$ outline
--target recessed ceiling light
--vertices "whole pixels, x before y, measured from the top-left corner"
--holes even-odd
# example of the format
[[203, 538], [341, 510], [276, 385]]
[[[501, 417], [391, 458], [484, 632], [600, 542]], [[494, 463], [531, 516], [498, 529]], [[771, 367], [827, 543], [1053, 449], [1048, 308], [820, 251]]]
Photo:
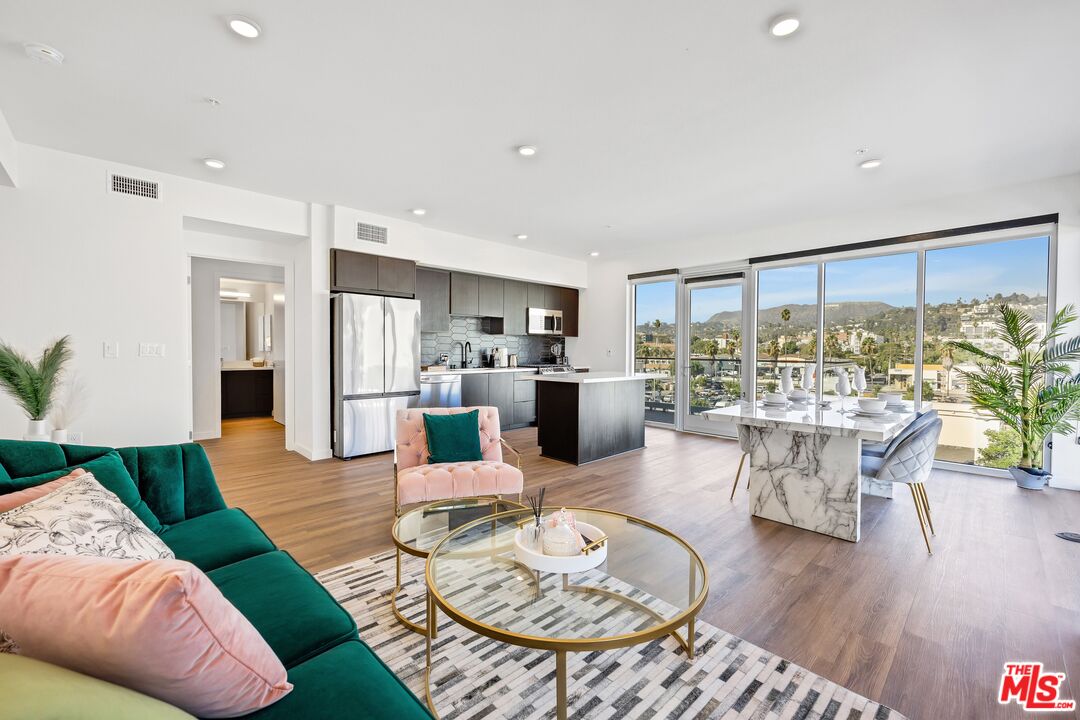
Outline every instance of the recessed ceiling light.
[[769, 30], [772, 35], [776, 37], [784, 37], [789, 36], [796, 32], [800, 26], [800, 22], [798, 18], [789, 14], [785, 14], [774, 17], [769, 24]]
[[863, 161], [859, 163], [859, 167], [863, 169], [873, 169], [878, 167], [882, 165], [883, 161], [878, 158], [872, 158]]
[[518, 234], [514, 237], [518, 240], [525, 240], [529, 237], [528, 236], [527, 234]]
[[214, 158], [204, 158], [203, 163], [208, 167], [212, 169], [219, 170], [223, 169], [226, 165], [224, 161]]
[[422, 216], [426, 214], [427, 210], [423, 208], [412, 208], [411, 213], [417, 216]]
[[517, 146], [516, 151], [521, 155], [527, 157], [533, 156], [537, 154], [537, 147], [530, 145]]
[[218, 107], [221, 105], [221, 101], [219, 99], [212, 97], [206, 97], [205, 102], [212, 107]]
[[228, 27], [235, 33], [247, 39], [253, 39], [259, 37], [261, 30], [260, 26], [255, 22], [249, 18], [241, 16], [233, 16], [228, 19]]
[[37, 62], [58, 66], [62, 64], [64, 60], [64, 56], [61, 52], [54, 48], [40, 43], [27, 43], [23, 46], [28, 58]]
[[224, 298], [236, 299], [249, 298], [251, 297], [250, 293], [232, 290], [220, 290], [219, 295]]
[[592, 257], [597, 257], [601, 254], [597, 251], [593, 251], [588, 254]]

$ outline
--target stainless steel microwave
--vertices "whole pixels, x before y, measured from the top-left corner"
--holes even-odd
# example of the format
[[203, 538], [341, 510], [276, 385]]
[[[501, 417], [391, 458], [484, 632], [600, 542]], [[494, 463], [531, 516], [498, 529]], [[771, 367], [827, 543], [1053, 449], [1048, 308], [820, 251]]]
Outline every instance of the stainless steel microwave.
[[527, 321], [527, 334], [534, 335], [563, 335], [563, 314], [561, 310], [557, 310], [529, 307]]

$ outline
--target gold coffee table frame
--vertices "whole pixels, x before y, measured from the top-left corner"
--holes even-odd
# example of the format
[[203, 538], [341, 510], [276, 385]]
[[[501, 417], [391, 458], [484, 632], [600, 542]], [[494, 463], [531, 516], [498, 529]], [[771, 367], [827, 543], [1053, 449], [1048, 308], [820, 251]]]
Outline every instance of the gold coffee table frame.
[[[522, 510], [511, 510], [470, 522], [450, 532], [429, 551], [425, 575], [428, 597], [428, 630], [426, 634], [425, 694], [429, 710], [438, 718], [430, 688], [431, 660], [431, 644], [435, 634], [436, 609], [441, 608], [451, 619], [474, 632], [509, 644], [554, 652], [556, 663], [557, 719], [567, 719], [567, 653], [606, 650], [635, 645], [670, 634], [675, 638], [687, 653], [690, 660], [694, 659], [695, 618], [709, 595], [708, 570], [702, 558], [692, 546], [673, 532], [641, 518], [624, 513], [596, 508], [572, 507], [571, 511], [604, 514], [646, 527], [669, 537], [685, 548], [690, 559], [690, 589], [695, 588], [696, 566], [701, 568], [701, 588], [696, 597], [691, 597], [687, 608], [668, 620], [652, 609], [633, 599], [607, 589], [569, 584], [567, 575], [563, 573], [563, 590], [600, 594], [624, 603], [644, 612], [660, 622], [655, 626], [641, 632], [594, 638], [555, 638], [521, 634], [501, 629], [476, 620], [456, 608], [442, 596], [433, 583], [431, 560], [443, 545], [453, 537], [485, 522], [495, 523], [498, 519], [520, 514]], [[539, 586], [539, 575], [511, 559], [507, 564], [508, 570], [521, 569]], [[685, 641], [678, 631], [684, 624], [688, 627]]]
[[[463, 503], [469, 501], [477, 501], [476, 507], [481, 507], [481, 503], [485, 501], [492, 504], [499, 503], [512, 508], [500, 512], [516, 512], [529, 508], [519, 502], [493, 495], [465, 498], [446, 499], [425, 504], [414, 508], [396, 517], [392, 527], [392, 537], [396, 550], [396, 583], [391, 595], [391, 608], [398, 621], [412, 631], [424, 635], [430, 631], [426, 624], [421, 625], [406, 618], [397, 607], [397, 601], [401, 586], [401, 570], [402, 552], [427, 560], [430, 552], [441, 543], [445, 536], [429, 550], [420, 549], [401, 539], [399, 529], [402, 521], [416, 513], [423, 514], [437, 507], [445, 507], [450, 510], [455, 503]], [[428, 618], [433, 615], [431, 603], [427, 601]], [[488, 520], [493, 515], [489, 514], [483, 518], [465, 524], [468, 525], [481, 520]], [[456, 532], [459, 528], [454, 528], [451, 532]]]

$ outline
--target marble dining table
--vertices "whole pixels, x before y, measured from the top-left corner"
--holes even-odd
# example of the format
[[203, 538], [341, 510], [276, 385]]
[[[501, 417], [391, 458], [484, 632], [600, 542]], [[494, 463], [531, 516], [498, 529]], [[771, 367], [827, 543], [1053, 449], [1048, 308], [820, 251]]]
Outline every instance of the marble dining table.
[[868, 417], [855, 414], [857, 403], [853, 397], [841, 403], [791, 403], [778, 407], [765, 406], [762, 402], [743, 401], [727, 407], [705, 411], [701, 414], [710, 421], [734, 423], [743, 426], [749, 442], [749, 504], [752, 515], [854, 542], [860, 541], [862, 494], [892, 498], [892, 482], [878, 482], [861, 475], [861, 446], [863, 442], [889, 442], [931, 405], [923, 402], [918, 408], [910, 401], [880, 416]]

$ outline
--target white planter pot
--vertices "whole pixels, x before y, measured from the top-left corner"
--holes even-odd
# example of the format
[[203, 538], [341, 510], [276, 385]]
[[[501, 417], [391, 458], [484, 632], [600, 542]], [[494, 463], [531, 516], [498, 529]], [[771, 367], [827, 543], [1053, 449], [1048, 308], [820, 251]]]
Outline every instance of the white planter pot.
[[27, 432], [22, 439], [30, 441], [49, 441], [49, 436], [48, 429], [46, 420], [29, 420], [28, 425]]
[[64, 429], [53, 429], [50, 436], [51, 442], [56, 443], [68, 443], [68, 432]]

